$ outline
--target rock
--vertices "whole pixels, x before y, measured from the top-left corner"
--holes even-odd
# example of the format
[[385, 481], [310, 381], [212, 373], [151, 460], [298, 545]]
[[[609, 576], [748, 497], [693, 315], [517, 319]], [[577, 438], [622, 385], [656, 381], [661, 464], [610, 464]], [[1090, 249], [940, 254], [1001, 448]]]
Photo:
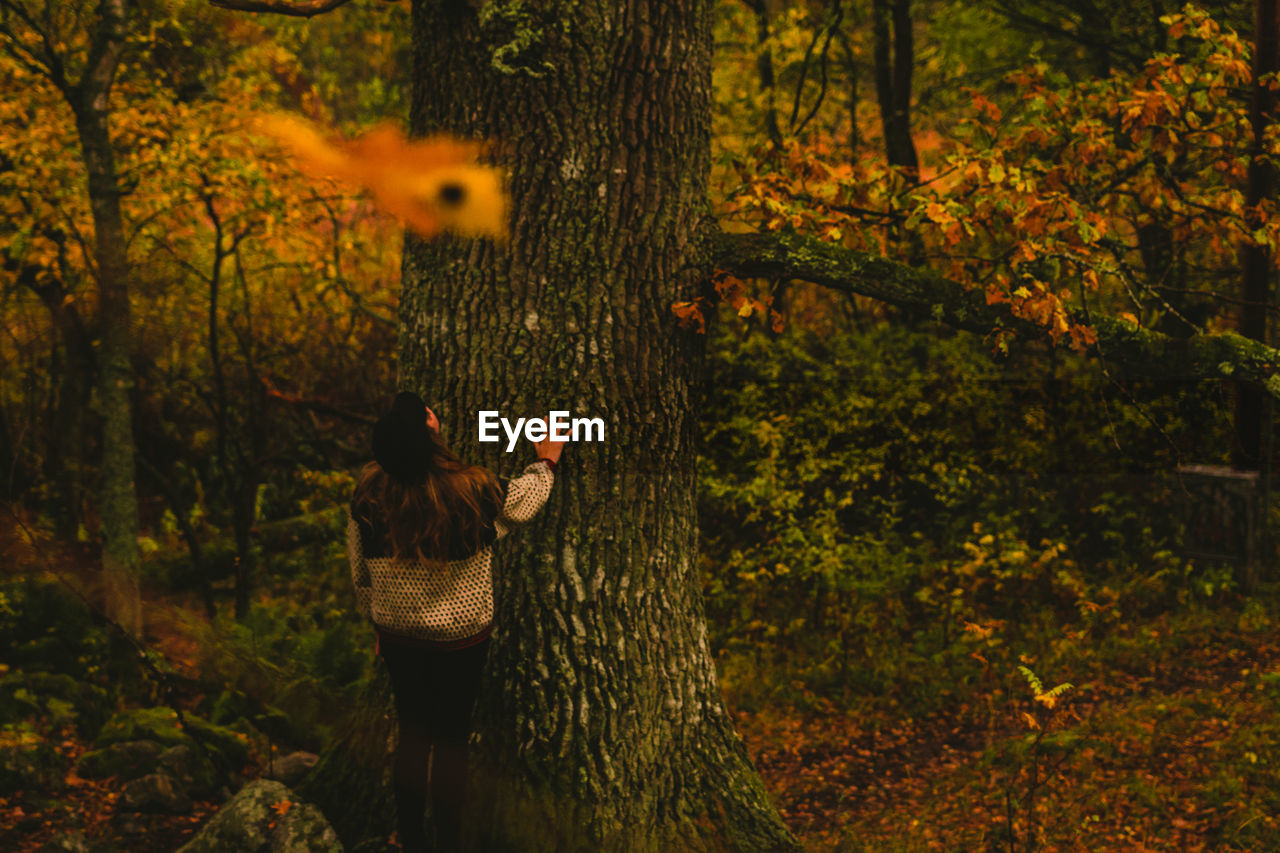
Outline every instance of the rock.
[[75, 770], [79, 776], [90, 779], [99, 779], [116, 775], [123, 782], [154, 772], [163, 749], [160, 744], [150, 740], [120, 742], [81, 754]]
[[91, 848], [84, 834], [78, 831], [60, 833], [53, 836], [37, 849], [36, 853], [91, 853]]
[[165, 774], [153, 773], [134, 780], [125, 785], [117, 802], [117, 810], [125, 812], [162, 812], [172, 814], [188, 814], [193, 807], [190, 799], [173, 778]]
[[123, 836], [141, 837], [151, 834], [158, 818], [171, 822], [172, 818], [155, 814], [149, 814], [121, 811], [117, 811], [112, 815], [111, 824], [118, 833]]
[[17, 791], [44, 790], [60, 787], [63, 782], [63, 758], [54, 747], [34, 731], [28, 723], [0, 726], [0, 796], [7, 796]]
[[246, 785], [211, 818], [188, 844], [179, 849], [178, 853], [230, 853], [234, 851], [254, 851], [258, 853], [340, 853], [343, 848], [334, 831], [317, 807], [299, 801], [291, 790], [279, 782], [268, 780], [258, 780]]
[[272, 835], [272, 850], [282, 853], [311, 853], [311, 851], [342, 851], [342, 846], [334, 830], [317, 807], [309, 803], [298, 803], [291, 807], [278, 821]]
[[166, 747], [187, 743], [189, 736], [180, 727], [177, 714], [171, 707], [161, 707], [134, 709], [118, 712], [104, 724], [95, 741], [95, 746], [99, 748], [126, 741], [150, 740]]
[[268, 767], [266, 776], [290, 786], [294, 785], [314, 767], [318, 760], [318, 756], [313, 753], [302, 751], [297, 751], [288, 755], [271, 761]]
[[215, 793], [222, 783], [221, 775], [209, 757], [199, 747], [186, 744], [180, 744], [163, 751], [156, 764], [157, 769], [173, 778], [181, 790], [194, 797], [206, 797]]
[[246, 736], [225, 727], [215, 725], [192, 713], [184, 713], [183, 717], [190, 731], [184, 731], [174, 710], [166, 706], [120, 711], [104, 724], [95, 742], [96, 747], [104, 747], [114, 743], [136, 740], [153, 740], [165, 747], [184, 745], [194, 746], [192, 739], [198, 739], [217, 754], [228, 769], [237, 770], [245, 764], [250, 754], [250, 744]]

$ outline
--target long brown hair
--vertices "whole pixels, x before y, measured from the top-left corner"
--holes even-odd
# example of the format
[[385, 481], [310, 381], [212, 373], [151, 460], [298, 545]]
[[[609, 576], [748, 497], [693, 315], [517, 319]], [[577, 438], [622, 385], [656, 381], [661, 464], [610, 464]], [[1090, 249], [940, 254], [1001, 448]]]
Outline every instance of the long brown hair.
[[486, 501], [496, 506], [499, 495], [499, 485], [494, 475], [485, 468], [464, 463], [445, 445], [436, 431], [426, 430], [430, 447], [428, 470], [422, 483], [403, 483], [391, 477], [376, 460], [364, 466], [353, 496], [354, 511], [375, 529], [385, 529], [388, 549], [393, 557], [403, 559], [415, 558], [431, 565], [438, 565], [448, 560], [451, 546], [464, 545], [468, 552], [480, 549], [488, 521], [485, 510]]

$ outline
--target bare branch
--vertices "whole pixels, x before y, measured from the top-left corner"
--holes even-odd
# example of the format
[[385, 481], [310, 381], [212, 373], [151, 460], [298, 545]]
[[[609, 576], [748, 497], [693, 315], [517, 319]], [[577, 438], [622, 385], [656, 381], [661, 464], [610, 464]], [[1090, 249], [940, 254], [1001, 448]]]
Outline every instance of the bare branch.
[[334, 10], [351, 1], [349, 0], [208, 0], [211, 4], [217, 7], [231, 10], [258, 13], [271, 13], [308, 18]]

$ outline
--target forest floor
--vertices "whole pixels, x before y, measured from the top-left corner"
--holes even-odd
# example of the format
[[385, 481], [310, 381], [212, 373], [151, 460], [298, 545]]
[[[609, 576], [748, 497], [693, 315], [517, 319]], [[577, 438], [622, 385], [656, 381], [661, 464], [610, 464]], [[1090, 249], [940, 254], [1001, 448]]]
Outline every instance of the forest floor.
[[[1026, 850], [1033, 831], [1042, 850], [1280, 850], [1280, 636], [1272, 629], [1215, 624], [1203, 614], [1192, 625], [1158, 618], [1143, 625], [1143, 654], [1103, 654], [1078, 664], [1070, 679], [1078, 685], [1060, 698], [1037, 750], [1016, 749], [1037, 737], [1033, 721], [1012, 703], [962, 707], [960, 713], [914, 719], [893, 710], [852, 714], [835, 709], [776, 705], [735, 712], [738, 728], [784, 819], [810, 851]], [[1194, 632], [1175, 645], [1160, 642], [1174, 630]], [[726, 698], [734, 706], [732, 685], [726, 685]]]
[[[803, 701], [784, 700], [723, 675], [724, 692], [741, 734], [782, 816], [809, 851], [1023, 851], [1035, 846], [1049, 850], [1280, 850], [1280, 630], [1267, 618], [1241, 618], [1239, 607], [1225, 606], [1137, 619], [1106, 642], [1078, 645], [1070, 656], [1035, 662], [1049, 686], [1065, 679], [1074, 683], [1051, 710], [1022, 696], [976, 691], [950, 702], [948, 714], [914, 715], [891, 703], [861, 702], [856, 712], [830, 699], [802, 693]], [[66, 787], [45, 811], [31, 798], [0, 799], [0, 849], [33, 852], [75, 813], [91, 838], [107, 830], [118, 786], [68, 774]], [[196, 677], [197, 649], [185, 631], [186, 608], [156, 599], [147, 610], [148, 639], [180, 673]], [[149, 835], [157, 850], [178, 847], [217, 806], [201, 801], [190, 815], [157, 817]], [[68, 728], [49, 739], [70, 765], [88, 746]]]

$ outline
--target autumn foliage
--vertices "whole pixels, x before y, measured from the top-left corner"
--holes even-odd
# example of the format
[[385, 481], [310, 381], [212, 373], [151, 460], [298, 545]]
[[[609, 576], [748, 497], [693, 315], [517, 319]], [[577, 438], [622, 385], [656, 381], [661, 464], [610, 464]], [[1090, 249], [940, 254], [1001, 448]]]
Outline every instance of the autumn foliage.
[[[1180, 319], [1188, 331], [1221, 329], [1221, 290], [1231, 290], [1239, 242], [1246, 239], [1274, 248], [1280, 228], [1273, 199], [1265, 199], [1256, 215], [1261, 227], [1249, 227], [1244, 205], [1251, 127], [1244, 93], [1252, 82], [1249, 41], [1221, 27], [1203, 11], [1191, 9], [1160, 19], [1177, 51], [1153, 57], [1136, 73], [1117, 71], [1105, 78], [1074, 81], [1042, 62], [1006, 74], [999, 95], [967, 89], [970, 105], [929, 152], [918, 184], [873, 157], [840, 163], [841, 142], [823, 131], [790, 140], [787, 146], [757, 145], [750, 160], [736, 160], [738, 185], [731, 187], [723, 207], [730, 220], [765, 229], [793, 228], [847, 246], [932, 265], [951, 279], [984, 292], [988, 303], [1008, 303], [1014, 315], [1040, 324], [1049, 338], [1082, 350], [1097, 340], [1088, 323], [1069, 323], [1067, 310], [1106, 309], [1145, 326]], [[1267, 156], [1280, 155], [1280, 133], [1268, 133]]]
[[[725, 231], [793, 231], [933, 270], [1039, 328], [1040, 339], [1016, 344], [1004, 327], [973, 339], [858, 296], [716, 271], [666, 313], [673, 327], [704, 335], [708, 351], [699, 404], [699, 577], [719, 677], [746, 744], [789, 825], [812, 850], [1273, 849], [1278, 832], [1280, 667], [1274, 581], [1247, 590], [1231, 565], [1186, 557], [1182, 464], [1226, 464], [1232, 435], [1228, 389], [1216, 383], [1122, 382], [1097, 368], [1095, 312], [1179, 337], [1235, 327], [1239, 258], [1241, 244], [1278, 247], [1280, 215], [1273, 195], [1248, 208], [1252, 37], [1227, 21], [1250, 17], [1243, 3], [1142, 19], [1146, 5], [1100, 2], [1111, 40], [1162, 47], [1134, 59], [1105, 42], [1110, 67], [1087, 61], [1092, 33], [1073, 4], [916, 2], [915, 173], [888, 165], [875, 87], [877, 3], [722, 3], [716, 12], [713, 209]], [[192, 707], [283, 729], [255, 739], [254, 774], [286, 739], [319, 743], [380, 677], [352, 609], [337, 513], [368, 450], [368, 426], [395, 386], [403, 232], [503, 240], [513, 208], [477, 140], [404, 137], [411, 4], [355, 4], [306, 24], [222, 12], [194, 1], [140, 4], [110, 106], [129, 256], [134, 422], [144, 581], [156, 612], [153, 654], [182, 675]], [[0, 584], [0, 704], [0, 747], [45, 745], [60, 769], [45, 781], [107, 833], [121, 785], [65, 770], [91, 747], [86, 710], [17, 685], [22, 670], [55, 672], [132, 707], [159, 704], [161, 683], [49, 573], [93, 579], [99, 532], [96, 376], [103, 333], [85, 169], [73, 117], [47, 74], [20, 52], [1, 53], [0, 170], [0, 452], [5, 492], [0, 552], [24, 577]], [[35, 849], [60, 825], [56, 805], [0, 793], [0, 848]], [[58, 49], [81, 50], [92, 4], [48, 4]], [[210, 800], [150, 837], [171, 850], [216, 808]], [[232, 569], [246, 567], [244, 619], [231, 619]], [[270, 822], [298, 818], [302, 798], [273, 801]], [[1266, 130], [1263, 156], [1280, 158], [1280, 124]], [[253, 693], [256, 714], [227, 697]]]

